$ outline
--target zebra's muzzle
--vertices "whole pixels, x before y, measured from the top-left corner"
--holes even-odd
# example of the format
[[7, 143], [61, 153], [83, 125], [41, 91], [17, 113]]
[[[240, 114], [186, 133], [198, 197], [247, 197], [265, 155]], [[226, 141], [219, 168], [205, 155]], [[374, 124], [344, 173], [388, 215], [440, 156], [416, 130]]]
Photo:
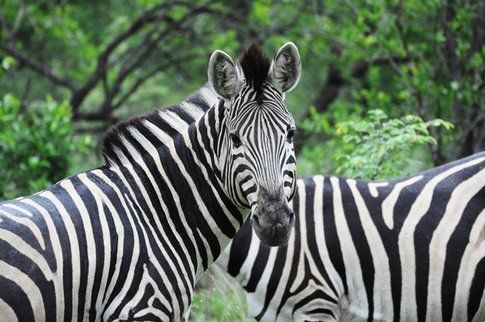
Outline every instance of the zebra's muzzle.
[[252, 209], [251, 223], [256, 234], [263, 243], [272, 246], [279, 246], [287, 242], [295, 221], [295, 216], [293, 210], [289, 208], [288, 203], [281, 189], [275, 193], [270, 193], [264, 188], [260, 187], [258, 202]]

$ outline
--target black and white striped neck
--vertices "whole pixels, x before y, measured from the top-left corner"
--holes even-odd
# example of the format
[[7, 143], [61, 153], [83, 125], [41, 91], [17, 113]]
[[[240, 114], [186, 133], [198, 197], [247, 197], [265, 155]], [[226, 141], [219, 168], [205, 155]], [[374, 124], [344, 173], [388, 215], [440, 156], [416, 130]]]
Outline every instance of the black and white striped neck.
[[[192, 242], [195, 252], [191, 259], [197, 276], [205, 270], [219, 255], [235, 234], [250, 211], [236, 206], [224, 190], [220, 177], [219, 162], [216, 151], [222, 122], [224, 117], [224, 105], [220, 102], [209, 107], [210, 98], [204, 91], [200, 91], [181, 104], [121, 123], [106, 136], [104, 143], [104, 151], [109, 167], [133, 185], [143, 186], [146, 193], [138, 195], [134, 203], [148, 205], [140, 210], [155, 222], [160, 218], [170, 218], [175, 216], [183, 220], [175, 229], [185, 232], [187, 236], [194, 236]], [[172, 204], [168, 200], [175, 197], [176, 202]]]

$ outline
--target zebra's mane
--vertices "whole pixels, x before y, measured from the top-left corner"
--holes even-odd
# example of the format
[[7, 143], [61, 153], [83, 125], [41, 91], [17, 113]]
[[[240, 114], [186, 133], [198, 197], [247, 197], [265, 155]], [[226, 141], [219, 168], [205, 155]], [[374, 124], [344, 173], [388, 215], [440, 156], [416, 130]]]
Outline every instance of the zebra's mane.
[[269, 59], [260, 48], [260, 47], [253, 43], [252, 45], [247, 48], [243, 56], [241, 57], [239, 62], [241, 66], [247, 83], [251, 85], [255, 91], [259, 93], [261, 90], [263, 85], [267, 78], [271, 63]]
[[[123, 151], [130, 151], [129, 144], [132, 150], [133, 146], [128, 142], [127, 138], [136, 136], [136, 133], [146, 133], [147, 129], [147, 121], [158, 127], [159, 133], [162, 131], [170, 137], [173, 137], [185, 129], [197, 120], [212, 106], [218, 102], [217, 96], [210, 87], [206, 85], [182, 102], [168, 107], [164, 109], [157, 109], [147, 114], [133, 117], [125, 121], [122, 121], [116, 124], [104, 135], [101, 146], [102, 152], [107, 165], [112, 165], [117, 164], [119, 159], [124, 164]], [[260, 93], [263, 85], [267, 78], [270, 66], [270, 61], [268, 58], [256, 44], [251, 44], [246, 50], [239, 62], [244, 74], [246, 82], [252, 86], [254, 90]]]
[[162, 109], [157, 109], [147, 114], [136, 116], [124, 121], [119, 122], [106, 132], [103, 138], [101, 146], [102, 151], [106, 164], [111, 165], [117, 164], [117, 159], [124, 159], [119, 155], [120, 151], [126, 149], [127, 137], [133, 136], [134, 132], [144, 133], [147, 131], [146, 122], [150, 122], [157, 126], [160, 130], [172, 138], [197, 120], [212, 106], [217, 103], [218, 99], [215, 93], [206, 85], [182, 102]]

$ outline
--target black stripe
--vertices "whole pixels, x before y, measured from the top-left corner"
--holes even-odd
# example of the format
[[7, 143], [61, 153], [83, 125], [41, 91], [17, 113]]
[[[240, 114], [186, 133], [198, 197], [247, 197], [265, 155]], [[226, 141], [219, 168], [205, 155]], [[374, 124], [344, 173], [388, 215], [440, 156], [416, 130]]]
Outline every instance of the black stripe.
[[449, 187], [455, 187], [457, 182], [461, 182], [467, 179], [474, 174], [476, 167], [465, 169], [447, 177], [439, 182], [434, 188], [431, 203], [429, 209], [416, 226], [414, 233], [414, 242], [416, 246], [415, 252], [416, 260], [416, 296], [418, 319], [425, 320], [427, 311], [427, 304], [429, 275], [434, 273], [429, 270], [430, 253], [429, 255], [429, 246], [434, 232], [445, 214], [447, 205], [454, 190]]
[[[27, 295], [21, 290], [20, 286], [13, 281], [5, 278], [0, 274], [0, 298], [8, 305], [13, 308], [16, 315], [19, 321], [35, 321], [33, 309], [31, 305], [27, 305], [29, 302]], [[52, 319], [47, 321], [55, 321], [56, 317], [55, 315], [56, 314], [52, 315], [53, 312], [49, 310], [46, 315]], [[9, 249], [1, 239], [0, 242], [0, 247], [3, 251]], [[33, 275], [38, 275], [34, 270], [30, 273]], [[16, 254], [16, 260], [21, 259], [21, 257], [17, 257], [20, 254]], [[4, 260], [2, 255], [0, 251], [0, 259]], [[14, 254], [16, 250], [12, 250], [12, 254]]]
[[368, 321], [372, 320], [374, 309], [373, 293], [375, 269], [374, 267], [372, 254], [364, 231], [356, 203], [355, 202], [355, 197], [350, 189], [347, 182], [343, 180], [340, 180], [340, 187], [342, 195], [343, 208], [347, 223], [357, 254], [362, 274], [368, 302]]
[[252, 238], [252, 228], [249, 217], [242, 226], [238, 233], [235, 236], [230, 246], [229, 258], [227, 268], [228, 273], [235, 278], [239, 274], [242, 266], [249, 253], [250, 246]]
[[[485, 186], [481, 191], [472, 198], [469, 202], [461, 215], [459, 223], [451, 236], [447, 245], [441, 293], [442, 305], [442, 316], [444, 321], [450, 321], [453, 313], [454, 298], [456, 293], [456, 288], [461, 286], [456, 284], [458, 277], [461, 262], [466, 248], [470, 244], [469, 236], [474, 224], [484, 207]], [[470, 294], [470, 298], [480, 298], [483, 294], [483, 287], [481, 292], [474, 294]]]
[[[286, 283], [283, 295], [281, 301], [278, 306], [276, 310], [276, 315], [280, 314], [286, 303], [293, 294], [290, 291], [291, 284], [295, 279], [298, 273], [299, 261], [299, 255], [294, 255], [290, 260], [292, 260], [289, 274]], [[297, 213], [300, 203], [300, 198], [299, 194], [295, 194], [293, 201], [293, 208], [295, 212], [295, 237], [293, 245], [292, 243], [293, 250], [293, 254], [300, 254], [302, 245], [301, 244], [301, 239], [297, 237], [299, 237], [301, 233], [300, 228], [300, 219], [299, 219], [302, 214]]]
[[471, 321], [475, 315], [483, 315], [483, 311], [478, 311], [481, 301], [485, 295], [484, 291], [485, 287], [485, 258], [482, 258], [476, 267], [469, 295], [469, 299], [467, 309], [467, 320]]
[[[325, 233], [322, 231], [316, 231], [315, 222], [315, 216], [319, 214], [318, 209], [316, 213], [313, 211], [315, 204], [315, 191], [316, 187], [313, 178], [308, 178], [304, 180], [305, 186], [304, 184], [305, 208], [305, 214], [301, 214], [295, 209], [295, 214], [298, 218], [301, 216], [305, 216], [306, 222], [306, 229], [307, 245], [309, 249], [311, 254], [314, 254], [313, 259], [317, 267], [319, 272], [323, 277], [326, 282], [330, 287], [335, 297], [338, 297], [337, 291], [331, 280], [325, 267], [321, 257], [317, 255], [319, 255], [319, 248], [324, 246], [317, 244], [316, 236]], [[302, 192], [298, 191], [298, 195]], [[331, 301], [335, 303], [335, 300]]]
[[266, 266], [270, 250], [270, 247], [263, 244], [260, 244], [257, 255], [255, 261], [257, 264], [252, 267], [250, 277], [247, 284], [245, 288], [247, 292], [255, 292], [257, 286], [261, 279], [263, 273]]
[[[339, 237], [337, 233], [335, 221], [335, 213], [333, 199], [334, 191], [329, 177], [325, 177], [324, 180], [323, 205], [324, 221], [324, 234], [329, 256], [331, 261], [333, 264], [343, 283], [345, 294], [348, 294], [348, 287], [346, 279], [346, 275]], [[341, 181], [340, 177], [338, 180]]]

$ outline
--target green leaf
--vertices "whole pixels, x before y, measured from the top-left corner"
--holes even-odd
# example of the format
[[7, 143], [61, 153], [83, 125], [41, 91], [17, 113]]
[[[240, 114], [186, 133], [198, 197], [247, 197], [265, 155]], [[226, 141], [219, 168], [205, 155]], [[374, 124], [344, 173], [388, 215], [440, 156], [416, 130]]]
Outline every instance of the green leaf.
[[455, 90], [455, 91], [459, 89], [459, 85], [458, 82], [454, 81], [453, 80], [450, 84], [451, 89]]
[[2, 63], [2, 68], [6, 70], [7, 70], [15, 64], [15, 59], [11, 56], [7, 56], [3, 58]]

